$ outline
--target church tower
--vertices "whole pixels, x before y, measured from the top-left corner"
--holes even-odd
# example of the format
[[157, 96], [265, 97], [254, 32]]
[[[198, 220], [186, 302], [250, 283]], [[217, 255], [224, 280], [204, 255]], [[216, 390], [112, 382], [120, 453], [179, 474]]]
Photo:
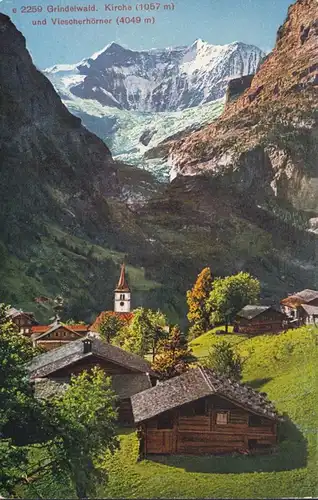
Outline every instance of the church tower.
[[125, 269], [125, 264], [123, 263], [121, 267], [121, 271], [119, 280], [117, 286], [115, 290], [114, 307], [114, 311], [120, 313], [129, 313], [131, 309], [131, 293], [130, 289], [126, 280]]

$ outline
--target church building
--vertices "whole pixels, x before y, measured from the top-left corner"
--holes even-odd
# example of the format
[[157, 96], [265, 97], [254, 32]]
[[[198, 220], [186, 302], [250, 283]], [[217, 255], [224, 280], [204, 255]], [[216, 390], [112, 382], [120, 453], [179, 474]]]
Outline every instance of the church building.
[[125, 264], [123, 263], [121, 267], [120, 277], [117, 286], [115, 290], [114, 305], [114, 313], [130, 313], [131, 309], [131, 292], [129, 286], [127, 282], [125, 271]]

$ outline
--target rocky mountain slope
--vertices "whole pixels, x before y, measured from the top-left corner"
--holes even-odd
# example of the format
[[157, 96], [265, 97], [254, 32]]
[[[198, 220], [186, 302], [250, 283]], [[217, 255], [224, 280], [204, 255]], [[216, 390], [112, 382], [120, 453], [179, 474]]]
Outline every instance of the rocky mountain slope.
[[267, 57], [254, 77], [248, 89], [236, 100], [228, 103], [224, 112], [219, 120], [175, 143], [170, 154], [170, 163], [173, 167], [172, 177], [179, 176], [208, 175], [211, 179], [218, 180], [226, 189], [230, 188], [240, 194], [248, 194], [258, 205], [278, 204], [284, 207], [308, 212], [308, 216], [318, 216], [318, 14], [318, 3], [314, 0], [298, 0], [289, 9], [286, 21], [279, 29], [275, 48]]
[[[36, 69], [26, 48], [24, 38], [7, 16], [0, 14], [0, 174], [0, 300], [32, 309], [36, 308], [34, 298], [39, 295], [61, 293], [67, 298], [70, 312], [94, 310], [98, 312], [106, 306], [112, 307], [112, 291], [117, 278], [118, 267], [123, 258], [123, 242], [119, 226], [113, 222], [111, 200], [115, 197], [118, 201], [127, 198], [125, 191], [128, 180], [121, 169], [114, 165], [110, 151], [100, 139], [83, 127], [80, 119], [72, 115], [62, 103], [49, 80]], [[131, 274], [145, 289], [157, 287], [155, 283], [148, 282], [141, 270], [132, 268]], [[138, 227], [130, 239], [128, 232], [125, 240], [139, 242]], [[148, 179], [141, 179], [144, 184], [151, 183]], [[119, 182], [119, 176], [124, 178]]]
[[175, 111], [211, 102], [224, 96], [229, 79], [247, 74], [254, 73], [263, 54], [257, 47], [239, 42], [235, 42], [223, 46], [211, 45], [201, 40], [196, 40], [191, 46], [162, 49], [153, 49], [146, 51], [134, 51], [123, 47], [113, 42], [90, 57], [75, 65], [56, 65], [44, 72], [57, 86], [60, 82], [75, 96], [96, 101], [104, 106], [142, 112]]

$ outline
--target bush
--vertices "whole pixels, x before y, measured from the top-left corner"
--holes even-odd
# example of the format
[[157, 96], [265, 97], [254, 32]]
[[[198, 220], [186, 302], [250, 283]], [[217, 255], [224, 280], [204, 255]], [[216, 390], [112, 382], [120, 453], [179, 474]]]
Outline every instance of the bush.
[[242, 361], [240, 357], [234, 351], [230, 344], [226, 341], [222, 341], [214, 346], [212, 350], [209, 353], [205, 365], [207, 368], [211, 368], [222, 375], [225, 375], [236, 380], [240, 380], [242, 376]]

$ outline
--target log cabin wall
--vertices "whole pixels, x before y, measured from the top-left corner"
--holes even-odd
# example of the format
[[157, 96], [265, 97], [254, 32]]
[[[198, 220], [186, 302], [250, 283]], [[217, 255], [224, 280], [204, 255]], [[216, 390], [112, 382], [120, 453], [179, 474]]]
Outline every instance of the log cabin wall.
[[263, 314], [256, 317], [250, 320], [241, 317], [236, 319], [238, 333], [254, 334], [269, 333], [277, 333], [284, 330], [283, 324], [284, 318], [281, 314], [270, 313], [272, 314]]
[[172, 411], [164, 413], [155, 418], [146, 421], [141, 427], [143, 434], [143, 454], [192, 454], [196, 455], [231, 452], [243, 449], [274, 445], [276, 441], [276, 423], [268, 419], [260, 418], [222, 398], [211, 396]]

